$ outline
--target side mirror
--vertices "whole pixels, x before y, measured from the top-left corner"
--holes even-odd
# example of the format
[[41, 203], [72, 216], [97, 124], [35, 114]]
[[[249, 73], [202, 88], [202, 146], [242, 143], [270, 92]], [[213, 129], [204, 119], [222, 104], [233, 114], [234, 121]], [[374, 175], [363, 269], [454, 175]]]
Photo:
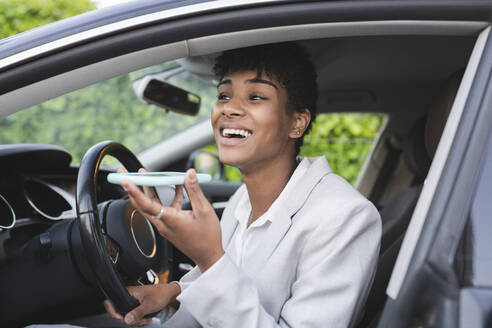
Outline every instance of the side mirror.
[[202, 173], [207, 173], [211, 175], [213, 180], [220, 180], [225, 179], [225, 169], [224, 164], [220, 162], [218, 156], [214, 154], [201, 150], [197, 150], [192, 152], [188, 158], [187, 164], [187, 168], [194, 168], [197, 172]]
[[134, 88], [136, 94], [138, 98], [145, 102], [164, 108], [164, 109], [182, 114], [194, 116], [198, 114], [201, 102], [201, 98], [197, 95], [163, 81], [151, 76], [147, 76], [140, 80]]

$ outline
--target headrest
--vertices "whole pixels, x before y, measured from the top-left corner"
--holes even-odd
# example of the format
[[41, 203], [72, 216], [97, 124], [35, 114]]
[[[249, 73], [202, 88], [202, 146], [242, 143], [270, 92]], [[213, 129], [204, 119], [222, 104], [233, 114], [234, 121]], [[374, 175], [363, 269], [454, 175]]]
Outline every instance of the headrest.
[[418, 177], [422, 179], [426, 177], [427, 173], [436, 150], [450, 111], [463, 74], [463, 69], [451, 75], [432, 104], [426, 116], [422, 117], [415, 122], [408, 136], [402, 146], [403, 148], [405, 162], [408, 168]]
[[428, 113], [425, 128], [425, 146], [430, 158], [433, 158], [446, 123], [450, 111], [454, 102], [455, 97], [463, 75], [463, 70], [454, 73], [448, 80], [446, 84], [434, 101]]

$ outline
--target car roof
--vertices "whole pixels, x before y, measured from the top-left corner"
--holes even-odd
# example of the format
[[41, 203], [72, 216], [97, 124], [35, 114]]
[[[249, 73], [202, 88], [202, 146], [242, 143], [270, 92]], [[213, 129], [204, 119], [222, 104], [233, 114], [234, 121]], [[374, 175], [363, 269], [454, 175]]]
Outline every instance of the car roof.
[[[222, 10], [226, 9], [250, 7], [271, 3], [288, 2], [284, 0], [221, 0], [217, 1], [203, 0], [136, 0], [113, 6], [91, 11], [55, 22], [0, 40], [0, 59], [58, 40], [79, 34], [83, 32], [92, 31], [92, 37], [108, 36], [112, 33], [153, 24], [171, 16], [173, 17]], [[161, 15], [151, 15], [156, 13], [161, 13]]]

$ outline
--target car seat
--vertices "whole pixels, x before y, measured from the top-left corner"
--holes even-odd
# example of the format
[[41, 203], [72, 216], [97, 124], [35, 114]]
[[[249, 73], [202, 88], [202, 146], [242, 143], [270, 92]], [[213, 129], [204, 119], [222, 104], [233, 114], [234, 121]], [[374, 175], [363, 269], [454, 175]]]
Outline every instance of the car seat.
[[380, 211], [382, 222], [382, 235], [380, 252], [376, 274], [362, 314], [362, 319], [358, 322], [357, 327], [375, 327], [382, 312], [386, 298], [386, 288], [390, 277], [406, 231], [421, 191], [423, 184], [443, 131], [463, 74], [462, 70], [452, 75], [430, 108], [427, 116], [416, 121], [411, 130], [409, 136], [403, 144], [403, 154], [406, 166], [415, 176], [414, 183], [391, 199]]

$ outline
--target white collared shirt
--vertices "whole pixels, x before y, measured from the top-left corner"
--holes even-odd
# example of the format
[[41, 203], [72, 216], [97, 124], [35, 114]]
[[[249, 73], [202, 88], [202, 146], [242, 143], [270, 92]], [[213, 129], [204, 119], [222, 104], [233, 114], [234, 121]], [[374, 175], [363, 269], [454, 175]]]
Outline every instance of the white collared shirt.
[[232, 246], [230, 250], [230, 255], [238, 267], [242, 268], [246, 259], [252, 257], [257, 251], [256, 246], [268, 229], [272, 221], [275, 220], [275, 214], [279, 206], [284, 206], [283, 203], [295, 189], [295, 187], [309, 168], [310, 162], [306, 159], [302, 159], [293, 173], [288, 182], [280, 194], [265, 213], [251, 223], [249, 227], [247, 226], [251, 212], [251, 205], [247, 191], [243, 196], [236, 207], [235, 213], [235, 217], [238, 222], [237, 226], [231, 241]]

